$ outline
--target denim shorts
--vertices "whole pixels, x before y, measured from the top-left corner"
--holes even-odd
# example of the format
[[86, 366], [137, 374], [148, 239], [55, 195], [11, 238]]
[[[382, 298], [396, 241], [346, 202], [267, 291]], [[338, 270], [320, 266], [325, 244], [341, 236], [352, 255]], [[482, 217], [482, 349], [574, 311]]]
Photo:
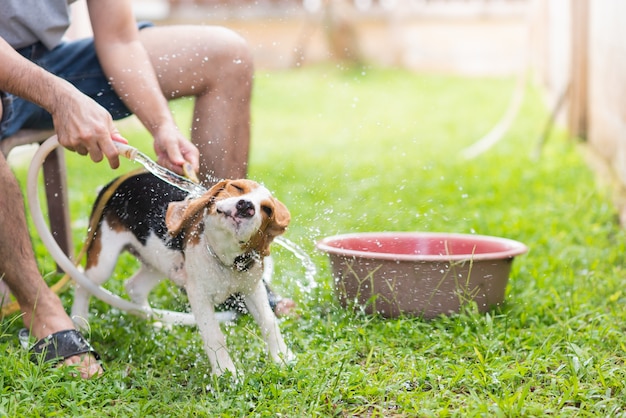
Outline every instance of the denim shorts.
[[[114, 90], [103, 72], [95, 51], [93, 39], [90, 38], [64, 42], [50, 51], [43, 44], [38, 43], [16, 50], [23, 56], [50, 72], [66, 80], [72, 84], [79, 90], [93, 99], [110, 112], [114, 120], [128, 117], [131, 113]], [[14, 134], [19, 130], [24, 128], [33, 129], [50, 129], [54, 127], [51, 115], [44, 109], [20, 97], [4, 92], [0, 92], [2, 103], [2, 118], [0, 122], [0, 140]], [[148, 21], [138, 24], [139, 29], [152, 26]]]

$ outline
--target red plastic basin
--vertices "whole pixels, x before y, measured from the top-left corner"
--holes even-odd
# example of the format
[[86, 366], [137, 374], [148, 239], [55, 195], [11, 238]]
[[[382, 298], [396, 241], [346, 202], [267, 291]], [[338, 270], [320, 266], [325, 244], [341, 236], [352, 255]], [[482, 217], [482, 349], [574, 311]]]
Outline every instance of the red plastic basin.
[[513, 258], [528, 251], [524, 244], [510, 239], [479, 235], [424, 232], [375, 232], [332, 236], [319, 241], [316, 247], [329, 254], [337, 294], [342, 306], [364, 309], [368, 313], [376, 313], [386, 317], [395, 317], [402, 314], [409, 314], [430, 318], [459, 312], [461, 307], [469, 302], [475, 302], [482, 313], [503, 302]]

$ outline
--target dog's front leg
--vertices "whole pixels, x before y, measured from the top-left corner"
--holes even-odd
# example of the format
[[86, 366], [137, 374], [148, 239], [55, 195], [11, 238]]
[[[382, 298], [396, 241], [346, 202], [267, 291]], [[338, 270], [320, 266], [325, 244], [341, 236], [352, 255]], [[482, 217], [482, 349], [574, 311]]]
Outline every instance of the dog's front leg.
[[246, 306], [260, 328], [263, 338], [267, 345], [268, 352], [273, 360], [278, 363], [283, 362], [287, 363], [295, 360], [295, 357], [286, 345], [283, 338], [278, 325], [278, 321], [270, 306], [267, 295], [267, 291], [263, 283], [260, 281], [252, 293], [245, 295], [245, 300]]
[[205, 297], [206, 294], [192, 285], [188, 285], [186, 289], [193, 314], [202, 337], [204, 344], [204, 348], [210, 362], [212, 370], [212, 374], [219, 376], [229, 370], [236, 379], [237, 372], [234, 364], [227, 350], [225, 338], [215, 314], [213, 303]]

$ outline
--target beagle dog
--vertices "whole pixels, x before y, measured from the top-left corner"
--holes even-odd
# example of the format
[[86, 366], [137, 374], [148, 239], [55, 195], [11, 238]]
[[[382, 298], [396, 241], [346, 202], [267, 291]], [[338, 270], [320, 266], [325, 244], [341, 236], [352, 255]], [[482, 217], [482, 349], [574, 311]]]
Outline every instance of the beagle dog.
[[[280, 332], [277, 319], [270, 306], [266, 289], [262, 280], [263, 258], [270, 254], [270, 245], [275, 237], [285, 232], [290, 220], [289, 210], [263, 186], [253, 181], [244, 179], [221, 181], [201, 196], [194, 197], [148, 173], [141, 173], [108, 185], [100, 193], [94, 207], [106, 196], [99, 219], [91, 219], [93, 238], [87, 248], [85, 275], [95, 283], [101, 285], [112, 275], [119, 255], [125, 249], [141, 260], [141, 267], [124, 285], [132, 301], [149, 308], [148, 296], [152, 288], [166, 277], [185, 290], [195, 319], [201, 334], [214, 376], [229, 371], [236, 377], [236, 369], [230, 356], [214, 308], [233, 294], [241, 294], [248, 310], [258, 324], [270, 356], [276, 362], [288, 362], [294, 359]], [[90, 294], [83, 288], [77, 287], [71, 316], [78, 322], [87, 318]]]

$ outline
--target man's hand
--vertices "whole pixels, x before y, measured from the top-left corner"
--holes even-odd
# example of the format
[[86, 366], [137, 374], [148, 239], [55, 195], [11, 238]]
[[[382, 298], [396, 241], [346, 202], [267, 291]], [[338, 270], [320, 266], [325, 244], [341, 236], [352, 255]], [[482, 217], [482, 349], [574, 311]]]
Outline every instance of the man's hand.
[[82, 155], [89, 155], [94, 162], [99, 162], [106, 157], [112, 169], [119, 168], [119, 153], [113, 142], [113, 139], [123, 142], [127, 142], [118, 132], [108, 111], [90, 98], [75, 90], [57, 105], [50, 109], [59, 142], [63, 146]]
[[4, 40], [0, 37], [0, 60], [3, 64], [0, 68], [0, 90], [12, 93], [36, 104], [47, 110], [52, 116], [59, 143], [63, 146], [82, 155], [89, 154], [92, 160], [97, 162], [106, 157], [111, 167], [116, 169], [119, 165], [118, 152], [112, 141], [112, 137], [119, 136], [109, 112], [89, 97], [85, 95], [68, 82], [52, 74], [21, 56]]
[[185, 138], [175, 126], [161, 127], [154, 136], [154, 148], [157, 156], [157, 160], [160, 165], [173, 171], [180, 175], [184, 174], [182, 166], [188, 162], [196, 173], [199, 167], [199, 151], [190, 141]]

